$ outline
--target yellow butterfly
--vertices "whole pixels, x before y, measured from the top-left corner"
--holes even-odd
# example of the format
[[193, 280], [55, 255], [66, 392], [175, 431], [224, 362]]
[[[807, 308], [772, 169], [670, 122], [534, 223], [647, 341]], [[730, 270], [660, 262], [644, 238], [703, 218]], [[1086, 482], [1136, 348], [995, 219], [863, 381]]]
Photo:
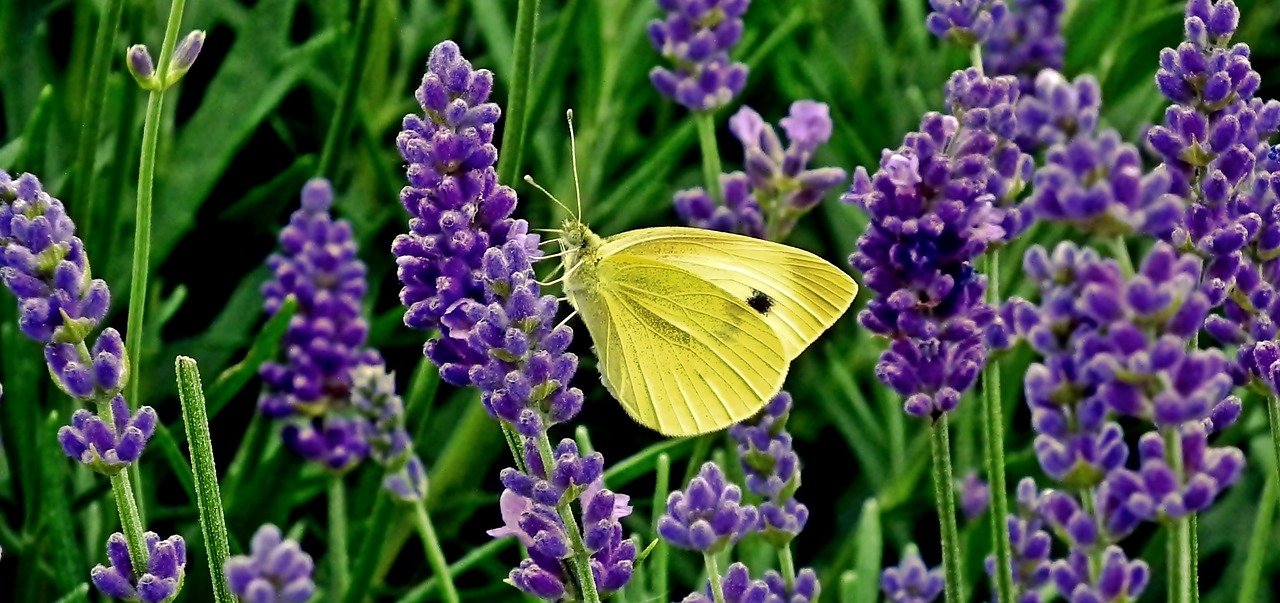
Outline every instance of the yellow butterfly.
[[564, 221], [558, 237], [565, 296], [585, 323], [593, 341], [604, 385], [635, 421], [669, 436], [691, 436], [719, 430], [755, 415], [781, 388], [791, 362], [850, 307], [858, 287], [851, 277], [832, 264], [802, 249], [735, 234], [685, 227], [644, 228], [601, 239], [576, 217]]

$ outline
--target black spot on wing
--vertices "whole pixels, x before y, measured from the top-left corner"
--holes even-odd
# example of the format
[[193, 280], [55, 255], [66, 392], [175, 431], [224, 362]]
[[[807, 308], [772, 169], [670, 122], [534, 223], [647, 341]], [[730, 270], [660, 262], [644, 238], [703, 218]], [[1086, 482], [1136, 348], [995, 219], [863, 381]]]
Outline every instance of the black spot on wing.
[[774, 305], [774, 300], [763, 292], [753, 289], [750, 297], [746, 300], [748, 305], [754, 310], [763, 315], [767, 315]]

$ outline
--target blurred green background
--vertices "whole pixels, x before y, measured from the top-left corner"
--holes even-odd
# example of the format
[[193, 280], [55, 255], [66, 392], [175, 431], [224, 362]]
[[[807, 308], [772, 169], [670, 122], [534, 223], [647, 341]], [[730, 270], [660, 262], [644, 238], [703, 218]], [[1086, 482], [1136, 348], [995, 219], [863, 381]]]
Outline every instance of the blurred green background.
[[[179, 353], [197, 358], [208, 382], [243, 358], [263, 326], [259, 289], [276, 236], [315, 167], [345, 71], [356, 3], [343, 0], [189, 0], [183, 29], [207, 29], [205, 50], [166, 104], [156, 185], [151, 302], [146, 334], [143, 397], [169, 425], [179, 418], [171, 359]], [[419, 111], [413, 98], [430, 47], [454, 38], [474, 65], [496, 73], [494, 100], [504, 105], [512, 74], [515, 0], [373, 0], [375, 21], [353, 127], [341, 145], [334, 180], [338, 214], [352, 222], [370, 273], [371, 343], [387, 356], [409, 404], [424, 410], [410, 417], [420, 453], [432, 471], [431, 509], [449, 558], [456, 561], [489, 541], [483, 530], [499, 525], [497, 471], [511, 463], [496, 425], [481, 413], [473, 392], [437, 386], [420, 353], [425, 334], [404, 328], [390, 243], [406, 222], [397, 196], [405, 181], [394, 142], [403, 114]], [[661, 59], [646, 40], [645, 25], [660, 13], [654, 0], [543, 0], [537, 30], [528, 140], [522, 168], [565, 199], [571, 189], [564, 109], [576, 111], [586, 220], [601, 234], [674, 221], [672, 193], [701, 183], [698, 148], [687, 113], [655, 93], [646, 74]], [[92, 216], [86, 199], [73, 197], [72, 172], [98, 15], [105, 1], [0, 1], [0, 170], [36, 173], [86, 233], [93, 268], [115, 292], [111, 325], [124, 330], [143, 95], [122, 67], [127, 45], [160, 43], [168, 2], [127, 1], [107, 89]], [[788, 386], [797, 400], [790, 424], [804, 468], [803, 500], [813, 517], [794, 545], [799, 566], [815, 566], [832, 601], [842, 572], [895, 561], [906, 542], [918, 542], [930, 564], [940, 561], [924, 428], [901, 413], [899, 397], [877, 384], [871, 371], [882, 344], [860, 333], [852, 313], [796, 363]], [[964, 51], [939, 45], [923, 28], [927, 0], [754, 0], [736, 57], [753, 68], [742, 102], [776, 123], [793, 100], [810, 98], [830, 104], [836, 132], [814, 164], [874, 168], [881, 148], [896, 146], [927, 110], [939, 109], [948, 73], [967, 64]], [[7, 393], [0, 405], [0, 599], [50, 601], [85, 581], [115, 525], [106, 484], [64, 458], [52, 438], [72, 409], [45, 378], [39, 346], [14, 334], [14, 304], [0, 302], [0, 375]], [[1183, 2], [1176, 0], [1071, 0], [1066, 18], [1067, 76], [1094, 73], [1104, 85], [1103, 121], [1136, 143], [1164, 108], [1153, 79], [1159, 49], [1180, 42]], [[211, 407], [215, 454], [224, 473], [236, 458], [256, 468], [226, 499], [234, 554], [260, 523], [271, 521], [294, 531], [317, 560], [324, 556], [323, 475], [269, 446], [242, 445], [260, 385], [255, 378]], [[612, 468], [609, 487], [632, 495], [637, 512], [628, 528], [649, 539], [655, 450], [672, 455], [674, 481], [685, 476], [688, 461], [732, 449], [725, 437], [669, 442], [629, 421], [598, 383], [585, 337], [579, 337], [580, 379], [589, 401], [580, 419]], [[1205, 601], [1234, 601], [1251, 537], [1276, 542], [1275, 525], [1255, 529], [1256, 509], [1270, 464], [1262, 408], [1249, 403], [1243, 423], [1222, 436], [1250, 456], [1246, 477], [1200, 521], [1201, 583]], [[141, 462], [149, 530], [181, 534], [194, 544], [184, 600], [205, 600], [208, 590], [183, 443], [160, 437]], [[790, 241], [843, 265], [866, 221], [834, 196], [802, 222]], [[1243, 15], [1237, 40], [1252, 44], [1265, 98], [1280, 96], [1280, 2], [1239, 0]], [[409, 595], [430, 575], [405, 520], [376, 551], [379, 598]], [[1005, 361], [1011, 485], [1024, 476], [1038, 476], [1020, 384], [1025, 351]], [[519, 558], [514, 546], [494, 547], [475, 555], [477, 564], [458, 581], [467, 600], [516, 600], [515, 591], [500, 581]], [[967, 403], [958, 416], [954, 441], [958, 477], [980, 466], [976, 405]], [[377, 487], [377, 468], [364, 467], [348, 480], [356, 548]], [[962, 525], [969, 583], [985, 594], [981, 562], [989, 548], [985, 519]], [[1163, 576], [1162, 539], [1142, 530], [1125, 544], [1152, 564], [1155, 575], [1146, 600], [1159, 601]], [[552, 225], [557, 210], [521, 182], [507, 182], [521, 192], [521, 214], [535, 226]], [[869, 499], [877, 502], [884, 544], [860, 547], [854, 536]], [[697, 580], [694, 559], [673, 563], [672, 600], [682, 597]], [[719, 143], [726, 170], [741, 168], [741, 148], [722, 126]], [[1001, 277], [1004, 291], [1028, 294], [1012, 258]], [[1265, 577], [1280, 560], [1268, 549]], [[1053, 244], [1053, 232], [1039, 231], [1041, 244]], [[22, 471], [32, 458], [45, 470]], [[722, 125], [736, 105], [718, 114]]]

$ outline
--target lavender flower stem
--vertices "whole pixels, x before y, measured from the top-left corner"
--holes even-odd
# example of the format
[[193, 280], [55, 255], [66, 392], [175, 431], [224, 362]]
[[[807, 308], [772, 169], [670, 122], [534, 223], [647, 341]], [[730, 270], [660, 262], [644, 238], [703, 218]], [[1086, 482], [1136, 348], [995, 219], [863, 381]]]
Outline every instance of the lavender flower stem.
[[350, 122], [367, 60], [373, 22], [373, 15], [376, 4], [371, 0], [361, 0], [355, 30], [355, 36], [350, 48], [350, 56], [346, 73], [332, 119], [329, 126], [317, 167], [317, 176], [332, 178], [339, 144], [350, 129]]
[[[1000, 601], [1014, 601], [1012, 570], [1012, 549], [1006, 524], [1008, 509], [1004, 444], [1000, 366], [997, 358], [989, 358], [982, 375], [982, 430], [984, 441], [985, 466], [991, 493], [990, 527], [994, 545], [996, 560], [995, 582]], [[1000, 303], [1000, 273], [999, 250], [993, 249], [987, 253], [988, 299], [993, 305]], [[981, 57], [975, 56], [979, 63]]]
[[1114, 257], [1120, 265], [1123, 275], [1127, 278], [1133, 277], [1135, 273], [1135, 268], [1127, 247], [1127, 244], [1123, 236], [1117, 236], [1110, 240], [1110, 246]]
[[81, 222], [81, 239], [88, 241], [95, 221], [94, 202], [97, 196], [93, 192], [94, 169], [105, 104], [106, 77], [114, 54], [113, 43], [121, 22], [124, 0], [110, 0], [100, 18], [87, 82], [85, 103], [81, 116], [82, 123], [76, 165], [79, 171], [73, 198], [82, 200], [85, 205], [84, 218]]
[[328, 552], [331, 575], [331, 585], [332, 601], [340, 601], [343, 593], [346, 591], [349, 575], [347, 514], [345, 498], [346, 494], [342, 474], [336, 472], [331, 478], [328, 494], [329, 509]]
[[938, 516], [940, 525], [945, 583], [945, 600], [949, 603], [958, 603], [963, 600], [963, 588], [960, 564], [961, 556], [958, 531], [955, 517], [956, 513], [950, 452], [948, 415], [942, 412], [931, 426], [931, 437], [932, 469]]
[[715, 133], [715, 121], [714, 114], [709, 111], [693, 113], [693, 119], [697, 128], [702, 157], [703, 174], [706, 188], [710, 197], [718, 204], [724, 203], [719, 180], [721, 165]]
[[982, 53], [982, 47], [980, 43], [974, 43], [971, 47], [971, 60], [974, 68], [978, 71], [979, 75], [985, 75], [984, 71]]
[[148, 556], [143, 539], [144, 528], [138, 511], [127, 470], [110, 477], [111, 484], [122, 526], [122, 530], [125, 535], [130, 554], [130, 558], [135, 567], [147, 567]]
[[434, 573], [439, 580], [443, 592], [442, 597], [448, 603], [458, 603], [460, 599], [450, 573], [449, 567], [426, 508], [425, 500], [419, 499], [414, 504], [415, 518], [426, 555]]
[[516, 182], [523, 155], [532, 68], [539, 0], [520, 0], [518, 5], [512, 64], [514, 71], [511, 78], [511, 87], [506, 108], [506, 119], [497, 168], [498, 181], [504, 183]]
[[192, 465], [197, 488], [197, 504], [202, 532], [206, 547], [215, 603], [231, 603], [235, 600], [222, 569], [229, 555], [227, 531], [219, 489], [205, 404], [205, 398], [196, 361], [180, 355], [176, 360], [176, 368], [179, 393], [187, 439], [190, 444]]
[[790, 547], [790, 543], [786, 543], [778, 549], [779, 562], [782, 575], [786, 585], [787, 592], [793, 591], [795, 586], [796, 572], [793, 558]]
[[654, 593], [658, 596], [665, 599], [668, 591], [668, 562], [670, 548], [666, 541], [660, 538], [657, 529], [661, 517], [665, 508], [666, 498], [670, 488], [670, 456], [666, 453], [662, 453], [656, 458], [655, 481], [655, 489], [653, 499], [653, 511], [650, 525], [653, 531], [650, 538], [657, 539], [657, 544], [648, 561], [651, 567], [650, 575]]
[[[1274, 473], [1272, 477], [1280, 484], [1280, 396], [1270, 395], [1267, 398], [1267, 407], [1271, 438], [1275, 455], [1275, 461], [1273, 464], [1273, 469]], [[1280, 489], [1274, 488], [1271, 490], [1280, 494]]]
[[721, 583], [721, 578], [716, 560], [714, 554], [707, 552], [703, 555], [713, 597], [714, 603], [725, 603], [724, 595]]
[[[572, 553], [569, 562], [577, 578], [578, 585], [581, 590], [582, 600], [586, 603], [600, 603], [601, 599], [597, 591], [593, 575], [590, 566], [590, 557], [583, 540], [581, 531], [568, 502], [557, 505], [557, 510], [568, 536]], [[537, 438], [537, 445], [544, 467], [554, 467], [554, 453], [548, 436], [544, 430]]]
[[[180, 26], [186, 0], [174, 0], [171, 4], [159, 58], [161, 84], [150, 91], [144, 121], [136, 201], [135, 228], [126, 331], [126, 348], [131, 372], [126, 399], [131, 410], [141, 407], [142, 359], [142, 344], [150, 258], [153, 187], [156, 161], [168, 67]], [[135, 464], [127, 470], [131, 474], [134, 487], [138, 489], [134, 494], [135, 502], [141, 498], [141, 480], [139, 466]], [[136, 509], [141, 526], [142, 506], [137, 504]]]
[[[1170, 579], [1168, 601], [1175, 603], [1190, 601], [1191, 586], [1191, 572], [1195, 561], [1191, 554], [1189, 523], [1186, 516], [1175, 520], [1169, 524], [1168, 547]], [[1176, 428], [1167, 430], [1165, 434], [1165, 449], [1169, 451], [1168, 456], [1171, 466], [1180, 484], [1185, 479], [1182, 455], [1182, 442], [1180, 433]]]

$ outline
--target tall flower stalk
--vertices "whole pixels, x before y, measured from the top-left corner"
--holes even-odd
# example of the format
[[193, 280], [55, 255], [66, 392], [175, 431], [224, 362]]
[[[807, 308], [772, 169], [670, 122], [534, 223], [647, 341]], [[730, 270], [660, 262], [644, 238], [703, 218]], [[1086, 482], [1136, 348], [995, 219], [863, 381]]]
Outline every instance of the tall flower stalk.
[[527, 234], [527, 223], [511, 217], [517, 201], [514, 191], [497, 180], [493, 132], [501, 110], [487, 99], [492, 88], [492, 73], [473, 69], [454, 42], [444, 42], [433, 48], [417, 99], [424, 113], [407, 115], [397, 144], [407, 164], [408, 184], [400, 198], [410, 217], [408, 232], [394, 241], [406, 325], [423, 330], [440, 329], [442, 335], [427, 342], [425, 352], [448, 383], [479, 388], [484, 409], [508, 431], [517, 467], [502, 471], [504, 527], [490, 532], [496, 536], [515, 536], [526, 544], [530, 556], [509, 574], [510, 583], [530, 594], [550, 601], [569, 596], [592, 602], [628, 583], [637, 549], [631, 539], [623, 539], [620, 519], [631, 512], [626, 497], [603, 489], [603, 458], [597, 453], [582, 456], [571, 439], [553, 445], [548, 432], [553, 425], [570, 421], [582, 407], [582, 392], [568, 386], [577, 368], [577, 358], [566, 350], [573, 337], [569, 326], [554, 326], [559, 305], [555, 297], [542, 295], [531, 268], [537, 256], [538, 237]]
[[743, 30], [742, 18], [751, 0], [658, 0], [659, 6], [667, 11], [665, 18], [651, 21], [648, 30], [651, 43], [672, 64], [672, 68], [654, 67], [650, 73], [651, 81], [659, 93], [688, 109], [696, 126], [702, 155], [703, 180], [709, 195], [718, 203], [724, 200], [719, 180], [721, 171], [715, 129], [715, 112], [732, 101], [743, 90], [748, 72], [747, 65], [731, 61], [729, 53], [740, 40]]

